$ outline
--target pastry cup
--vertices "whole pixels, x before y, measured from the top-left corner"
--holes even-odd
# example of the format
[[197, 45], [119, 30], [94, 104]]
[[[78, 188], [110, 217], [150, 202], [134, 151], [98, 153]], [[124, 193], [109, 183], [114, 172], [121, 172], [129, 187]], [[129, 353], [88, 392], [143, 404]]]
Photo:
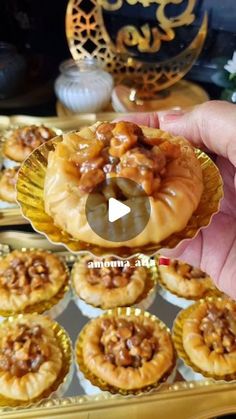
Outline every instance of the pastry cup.
[[[148, 270], [148, 276], [146, 282], [145, 288], [142, 293], [135, 302], [131, 305], [125, 305], [126, 307], [129, 306], [143, 310], [147, 310], [153, 303], [155, 299], [156, 295], [156, 279], [155, 274], [152, 270], [147, 268]], [[74, 270], [72, 267], [71, 278], [71, 285], [73, 296], [74, 301], [78, 308], [79, 308], [83, 315], [89, 318], [95, 318], [105, 313], [108, 309], [101, 306], [95, 306], [86, 302], [85, 300], [79, 297], [75, 289], [74, 282]], [[140, 256], [141, 260], [144, 256]]]
[[[63, 265], [67, 275], [67, 279], [57, 293], [57, 294], [48, 300], [38, 302], [38, 303], [30, 305], [18, 311], [9, 311], [1, 310], [0, 306], [0, 323], [9, 317], [19, 314], [26, 314], [31, 313], [44, 314], [48, 316], [53, 319], [55, 319], [61, 315], [68, 305], [71, 299], [70, 280], [70, 273], [67, 265], [60, 259]], [[42, 249], [32, 249], [34, 248], [28, 249], [24, 248], [20, 251], [25, 252], [35, 250], [40, 250]], [[49, 251], [43, 250], [43, 251], [47, 253], [52, 253]]]
[[[84, 386], [87, 392], [88, 387], [85, 380], [88, 380], [93, 386], [97, 387], [102, 391], [107, 391], [113, 394], [119, 394], [123, 396], [127, 396], [130, 394], [137, 395], [146, 393], [158, 388], [165, 382], [169, 382], [168, 379], [172, 381], [174, 379], [176, 367], [176, 356], [174, 351], [173, 363], [169, 369], [162, 377], [159, 381], [140, 389], [125, 390], [112, 385], [106, 382], [91, 372], [86, 365], [83, 358], [83, 349], [84, 339], [86, 328], [86, 324], [78, 336], [75, 346], [75, 353], [76, 363], [78, 370], [78, 375], [81, 381], [81, 377]], [[138, 317], [143, 316], [149, 319], [153, 322], [157, 322], [161, 329], [167, 331], [169, 334], [170, 332], [166, 325], [160, 320], [155, 316], [149, 313], [136, 308], [128, 307], [130, 308], [120, 308], [109, 310], [100, 317], [107, 318], [115, 316], [126, 316], [128, 321], [130, 316]]]
[[[73, 360], [72, 343], [67, 333], [63, 327], [56, 322], [54, 320], [52, 328], [57, 341], [62, 353], [62, 368], [55, 382], [46, 390], [42, 394], [36, 398], [29, 401], [22, 401], [11, 399], [5, 397], [0, 394], [0, 407], [29, 407], [37, 404], [43, 400], [53, 397], [62, 397], [68, 389], [71, 383], [73, 376], [74, 369]], [[5, 322], [12, 322], [15, 318], [23, 319], [25, 315], [19, 314], [21, 315], [9, 317]]]
[[[3, 159], [3, 166], [6, 168], [12, 168], [18, 166], [22, 163], [22, 161], [16, 160], [13, 159], [8, 157], [4, 152], [4, 144], [16, 129], [20, 128], [20, 126], [16, 125], [12, 125], [12, 126], [6, 129], [1, 135], [0, 142], [1, 140], [1, 151]], [[50, 128], [57, 134], [55, 135], [59, 135], [63, 132], [59, 129], [54, 127]], [[32, 124], [35, 125], [43, 125], [41, 124]]]
[[210, 222], [213, 215], [218, 212], [220, 201], [223, 196], [223, 190], [222, 179], [218, 169], [209, 157], [202, 151], [195, 149], [195, 153], [201, 164], [203, 175], [204, 190], [199, 205], [197, 209], [190, 219], [186, 227], [180, 232], [173, 234], [158, 244], [151, 243], [145, 246], [138, 248], [119, 247], [110, 249], [106, 247], [101, 247], [77, 240], [57, 226], [54, 221], [45, 211], [43, 193], [45, 177], [48, 161], [48, 156], [49, 152], [55, 150], [58, 143], [62, 141], [62, 136], [58, 136], [42, 145], [29, 156], [22, 165], [18, 175], [17, 190], [17, 200], [21, 207], [22, 213], [25, 218], [30, 221], [33, 228], [38, 232], [45, 235], [52, 243], [63, 244], [69, 250], [73, 252], [88, 251], [98, 256], [114, 254], [124, 258], [141, 253], [148, 255], [152, 255], [162, 248], [172, 248], [176, 246], [183, 240], [193, 238], [201, 228], [206, 227]]
[[[211, 302], [217, 301], [224, 302], [225, 298], [223, 297], [212, 296], [200, 300], [194, 304], [185, 309], [180, 311], [176, 318], [174, 322], [172, 334], [173, 339], [175, 347], [177, 351], [178, 356], [180, 359], [179, 370], [183, 376], [189, 379], [198, 380], [203, 379], [207, 378], [216, 381], [227, 382], [236, 380], [236, 370], [235, 373], [222, 376], [212, 374], [203, 370], [192, 362], [185, 350], [183, 343], [182, 335], [183, 331], [183, 326], [184, 322], [195, 309], [198, 305], [205, 304], [206, 301]], [[185, 364], [185, 366], [182, 365]]]
[[158, 292], [161, 296], [164, 299], [168, 302], [174, 305], [184, 309], [187, 308], [193, 304], [197, 301], [203, 298], [213, 296], [219, 296], [223, 294], [216, 288], [207, 290], [204, 295], [197, 297], [186, 297], [182, 295], [181, 294], [169, 289], [167, 285], [163, 280], [159, 270], [158, 265], [157, 265], [155, 269], [156, 269], [156, 273], [158, 280]]
[[[84, 391], [86, 395], [97, 395], [102, 393], [105, 394], [110, 395], [110, 393], [108, 391], [106, 392], [102, 390], [98, 387], [94, 385], [88, 380], [80, 370], [78, 366], [77, 367], [77, 376], [80, 384]], [[175, 380], [177, 369], [176, 367], [175, 367], [172, 372], [166, 380], [165, 384], [173, 384]]]

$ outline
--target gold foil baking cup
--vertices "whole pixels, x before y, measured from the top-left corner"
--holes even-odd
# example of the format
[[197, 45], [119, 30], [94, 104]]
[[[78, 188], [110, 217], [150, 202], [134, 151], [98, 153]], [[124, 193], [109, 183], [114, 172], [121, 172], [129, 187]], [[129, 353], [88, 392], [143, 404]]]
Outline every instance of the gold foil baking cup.
[[236, 371], [232, 374], [220, 376], [207, 372], [203, 370], [192, 362], [184, 348], [182, 335], [184, 322], [197, 307], [207, 302], [214, 303], [215, 301], [222, 302], [228, 298], [225, 297], [218, 297], [214, 296], [208, 297], [200, 300], [187, 308], [180, 311], [176, 318], [174, 322], [172, 334], [173, 339], [175, 347], [177, 351], [178, 357], [182, 359], [186, 365], [190, 367], [193, 371], [202, 374], [204, 377], [218, 381], [222, 381], [227, 382], [236, 380]]
[[[189, 300], [189, 301], [194, 300], [192, 301], [197, 301], [206, 297], [215, 296], [222, 296], [223, 293], [218, 290], [217, 288], [213, 289], [206, 290], [204, 295], [198, 297], [194, 296], [184, 296], [181, 294], [175, 291], [171, 290], [165, 282], [164, 282], [160, 273], [159, 267], [158, 262], [155, 268], [157, 279], [158, 285], [159, 285], [165, 290], [166, 290], [172, 294], [182, 299]], [[158, 261], [159, 260], [159, 256], [156, 256], [156, 260]]]
[[[59, 258], [65, 269], [67, 277], [64, 283], [57, 293], [57, 294], [52, 297], [48, 300], [42, 301], [28, 306], [23, 309], [19, 309], [18, 311], [11, 311], [1, 310], [1, 303], [0, 304], [0, 316], [4, 317], [8, 317], [13, 316], [19, 314], [26, 314], [33, 313], [42, 314], [50, 310], [60, 302], [64, 298], [66, 293], [70, 291], [70, 273], [68, 267], [61, 258]], [[47, 253], [53, 253], [48, 250], [43, 249], [39, 249], [29, 248], [31, 249], [22, 248], [21, 251], [25, 252], [37, 250], [41, 250]], [[1, 296], [0, 301], [1, 302]]]
[[44, 183], [48, 161], [48, 155], [50, 151], [54, 151], [58, 143], [62, 141], [62, 136], [58, 136], [42, 145], [32, 153], [30, 155], [21, 166], [18, 176], [17, 189], [17, 200], [21, 208], [23, 216], [30, 221], [33, 228], [38, 232], [45, 235], [52, 243], [63, 244], [69, 250], [73, 252], [90, 252], [97, 256], [114, 255], [124, 258], [141, 253], [148, 255], [152, 255], [162, 248], [175, 248], [182, 240], [194, 238], [199, 230], [209, 224], [213, 215], [218, 212], [221, 198], [223, 197], [223, 183], [218, 169], [211, 159], [201, 150], [195, 149], [196, 155], [200, 162], [203, 175], [204, 190], [198, 207], [190, 219], [186, 227], [182, 231], [173, 234], [158, 244], [151, 243], [145, 246], [132, 248], [126, 247], [119, 247], [110, 249], [106, 247], [101, 247], [75, 239], [69, 234], [55, 224], [53, 218], [46, 213], [44, 207]]
[[[62, 367], [60, 373], [54, 383], [39, 396], [29, 401], [24, 401], [7, 398], [0, 394], [0, 407], [29, 407], [38, 404], [42, 401], [57, 395], [60, 390], [65, 384], [69, 377], [71, 370], [72, 370], [73, 360], [72, 343], [67, 333], [63, 327], [56, 322], [50, 319], [52, 323], [52, 329], [56, 338], [58, 344], [61, 350], [62, 356]], [[7, 322], [11, 322], [17, 318], [20, 319], [24, 319], [24, 315], [21, 314], [16, 316], [12, 316], [5, 320], [2, 324], [4, 324]], [[27, 315], [28, 318], [31, 315]]]
[[[140, 389], [126, 390], [111, 385], [105, 381], [101, 379], [91, 372], [86, 364], [85, 364], [83, 356], [83, 349], [84, 339], [86, 328], [89, 323], [98, 319], [99, 318], [93, 319], [83, 328], [78, 337], [75, 346], [75, 354], [76, 362], [80, 372], [82, 372], [85, 378], [91, 382], [91, 384], [99, 388], [103, 391], [107, 391], [113, 394], [119, 394], [123, 396], [134, 395], [141, 395], [145, 393], [149, 392], [160, 387], [164, 383], [165, 383], [173, 371], [175, 367], [176, 363], [176, 356], [174, 347], [173, 346], [174, 352], [173, 363], [171, 367], [158, 381], [152, 384]], [[142, 311], [142, 310], [138, 308], [128, 307], [120, 307], [115, 309], [109, 310], [98, 318], [120, 317], [119, 316], [130, 318], [128, 317], [132, 316], [141, 317], [141, 316], [149, 319], [153, 322], [158, 322], [161, 329], [167, 331], [171, 337], [170, 331], [164, 323], [159, 319], [157, 317], [146, 311]]]
[[[147, 298], [152, 294], [155, 292], [156, 284], [156, 276], [154, 271], [150, 268], [146, 267], [147, 271], [147, 277], [145, 283], [145, 287], [143, 291], [139, 296], [133, 303], [132, 306], [140, 303]], [[74, 285], [75, 281], [75, 264], [82, 260], [84, 256], [78, 256], [77, 260], [74, 264], [71, 271], [71, 284], [72, 292], [75, 298], [79, 298], [85, 302], [87, 304], [95, 308], [100, 308], [101, 310], [105, 310], [107, 311], [108, 309], [103, 307], [102, 305], [98, 306], [92, 305], [94, 304], [89, 303], [85, 300], [79, 295], [78, 295]], [[138, 255], [137, 259], [143, 260], [144, 259], [148, 261], [147, 257], [143, 255]], [[129, 305], [124, 305], [124, 307], [131, 306]]]

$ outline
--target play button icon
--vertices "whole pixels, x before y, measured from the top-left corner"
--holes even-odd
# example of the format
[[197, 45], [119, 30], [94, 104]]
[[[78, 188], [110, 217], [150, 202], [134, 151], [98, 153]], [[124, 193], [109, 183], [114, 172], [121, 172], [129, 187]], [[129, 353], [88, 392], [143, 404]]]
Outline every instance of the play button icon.
[[109, 222], [114, 222], [123, 217], [131, 212], [131, 211], [130, 207], [117, 200], [113, 198], [110, 198], [108, 202], [108, 218]]
[[149, 220], [151, 210], [149, 196], [146, 194], [141, 185], [129, 179], [121, 177], [112, 177], [104, 181], [95, 187], [93, 191], [89, 193], [85, 208], [87, 221], [92, 230], [98, 235], [105, 240], [115, 242], [126, 242], [134, 238], [142, 232], [146, 226]]

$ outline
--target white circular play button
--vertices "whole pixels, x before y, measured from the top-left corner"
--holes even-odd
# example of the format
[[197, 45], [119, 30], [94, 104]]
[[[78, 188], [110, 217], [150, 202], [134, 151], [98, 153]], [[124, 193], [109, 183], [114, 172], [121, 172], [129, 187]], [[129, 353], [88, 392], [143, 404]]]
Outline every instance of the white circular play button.
[[89, 195], [86, 202], [86, 214], [87, 220], [92, 230], [101, 237], [106, 240], [116, 242], [124, 242], [132, 239], [142, 232], [149, 220], [151, 208], [149, 198], [143, 189], [141, 185], [129, 179], [120, 177], [112, 177], [97, 185]]
[[116, 199], [112, 198], [110, 198], [108, 202], [108, 218], [109, 222], [114, 222], [123, 217], [131, 212], [131, 210], [129, 206], [124, 204]]

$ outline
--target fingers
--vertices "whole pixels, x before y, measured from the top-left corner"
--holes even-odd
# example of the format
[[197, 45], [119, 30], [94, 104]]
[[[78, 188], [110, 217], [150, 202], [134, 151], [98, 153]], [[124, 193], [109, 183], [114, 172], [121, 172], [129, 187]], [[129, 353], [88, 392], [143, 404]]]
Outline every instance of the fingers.
[[154, 113], [141, 113], [131, 114], [121, 118], [116, 118], [115, 121], [116, 122], [120, 120], [124, 120], [126, 121], [133, 122], [139, 125], [143, 125], [148, 126], [154, 128], [159, 128], [159, 120], [157, 112], [152, 112]]
[[172, 114], [171, 111], [159, 116], [161, 129], [168, 131], [176, 135], [180, 135], [184, 136], [197, 146], [204, 146], [214, 153], [215, 153], [229, 159], [236, 168], [236, 106], [227, 102], [219, 101], [210, 101], [196, 107], [189, 112], [183, 113], [176, 112]]

